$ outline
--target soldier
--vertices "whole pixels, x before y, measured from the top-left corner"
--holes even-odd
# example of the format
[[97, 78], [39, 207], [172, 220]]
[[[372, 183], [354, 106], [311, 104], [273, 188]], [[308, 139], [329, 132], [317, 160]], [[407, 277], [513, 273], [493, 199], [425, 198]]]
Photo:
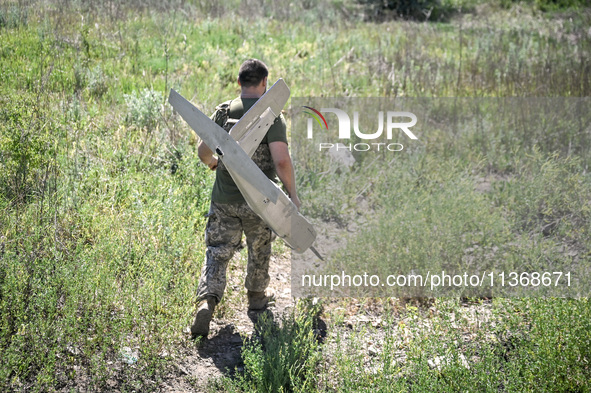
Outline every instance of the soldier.
[[[274, 236], [271, 230], [250, 208], [226, 169], [205, 143], [201, 142], [198, 148], [199, 159], [212, 170], [216, 170], [216, 177], [212, 192], [211, 203], [205, 233], [205, 242], [207, 247], [205, 263], [202, 270], [197, 294], [198, 308], [195, 320], [191, 328], [192, 337], [208, 336], [210, 323], [215, 307], [223, 296], [226, 284], [226, 272], [228, 263], [241, 244], [242, 233], [244, 232], [248, 249], [247, 273], [245, 283], [250, 311], [259, 311], [265, 308], [271, 297], [267, 289], [270, 280], [268, 274], [271, 246]], [[300, 202], [297, 196], [293, 166], [288, 149], [285, 120], [279, 115], [251, 158], [268, 177], [273, 180], [278, 176], [292, 202], [299, 208]], [[223, 103], [217, 107], [211, 118], [227, 132], [267, 90], [268, 67], [261, 61], [256, 59], [249, 59], [242, 64], [239, 70], [238, 83], [241, 89], [240, 97]]]

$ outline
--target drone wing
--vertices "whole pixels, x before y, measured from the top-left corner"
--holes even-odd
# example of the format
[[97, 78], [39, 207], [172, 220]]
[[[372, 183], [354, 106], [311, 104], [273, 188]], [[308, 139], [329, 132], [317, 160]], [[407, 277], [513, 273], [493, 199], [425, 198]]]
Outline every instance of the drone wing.
[[[234, 181], [252, 210], [260, 216], [272, 230], [297, 252], [301, 253], [311, 247], [316, 237], [316, 232], [310, 222], [298, 212], [296, 207], [282, 190], [264, 174], [250, 158], [283, 106], [278, 107], [285, 98], [286, 84], [281, 80], [280, 85], [276, 84], [260, 99], [253, 106], [228, 133], [174, 90], [170, 91], [169, 102], [212, 151], [216, 152], [223, 161]], [[235, 135], [242, 144], [244, 149], [233, 139]], [[251, 140], [259, 138], [258, 143]], [[275, 90], [276, 85], [281, 87]], [[287, 98], [290, 90], [287, 89]]]

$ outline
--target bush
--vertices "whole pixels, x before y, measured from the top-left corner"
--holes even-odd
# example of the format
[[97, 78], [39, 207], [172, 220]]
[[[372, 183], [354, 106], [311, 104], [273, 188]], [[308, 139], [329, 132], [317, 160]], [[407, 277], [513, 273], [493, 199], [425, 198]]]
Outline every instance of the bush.
[[28, 19], [28, 10], [14, 5], [9, 8], [0, 7], [0, 28], [17, 28], [21, 26], [26, 26]]
[[436, 0], [358, 0], [361, 5], [365, 7], [366, 18], [370, 20], [383, 20], [400, 18], [421, 21], [433, 19], [437, 20], [442, 18], [452, 10], [449, 7]]
[[315, 329], [320, 308], [319, 304], [313, 305], [308, 301], [301, 301], [293, 312], [283, 317], [281, 327], [264, 313], [260, 318], [258, 324], [260, 340], [252, 340], [244, 345], [242, 352], [245, 368], [244, 373], [235, 380], [224, 380], [226, 391], [288, 392], [296, 391], [305, 392], [312, 391], [316, 383], [316, 366], [321, 358]]
[[15, 99], [12, 97], [0, 98], [0, 191], [6, 199], [19, 203], [27, 201], [34, 193], [39, 194], [44, 193], [54, 154], [54, 143], [51, 138], [56, 136], [54, 123], [36, 108], [36, 103], [33, 97], [24, 96]]
[[155, 128], [159, 121], [161, 116], [163, 96], [161, 92], [145, 88], [141, 93], [136, 91], [128, 95], [124, 95], [128, 111], [127, 122], [139, 128], [145, 128], [149, 131]]
[[551, 11], [562, 10], [570, 8], [580, 8], [585, 7], [590, 5], [587, 0], [524, 0], [512, 0], [510, 1], [503, 1], [504, 6], [509, 6], [512, 2], [513, 4], [523, 2], [533, 4], [542, 11]]
[[91, 95], [98, 98], [103, 97], [101, 96], [108, 91], [108, 85], [107, 78], [99, 64], [92, 69], [88, 70], [87, 74], [88, 88]]

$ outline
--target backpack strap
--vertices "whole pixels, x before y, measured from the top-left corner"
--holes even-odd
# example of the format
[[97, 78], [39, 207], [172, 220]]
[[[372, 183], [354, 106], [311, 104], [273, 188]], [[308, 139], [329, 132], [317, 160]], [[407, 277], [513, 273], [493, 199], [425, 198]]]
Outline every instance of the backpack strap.
[[216, 110], [222, 110], [228, 112], [229, 112], [230, 105], [233, 100], [228, 100], [218, 105], [215, 109]]
[[[228, 115], [226, 121], [226, 125], [228, 130], [229, 130], [239, 121], [243, 114], [242, 110], [240, 113], [236, 113], [236, 110], [232, 111], [231, 105], [232, 105], [233, 101], [234, 100], [230, 100], [229, 102], [228, 109]], [[232, 113], [233, 111], [233, 115], [232, 117]]]

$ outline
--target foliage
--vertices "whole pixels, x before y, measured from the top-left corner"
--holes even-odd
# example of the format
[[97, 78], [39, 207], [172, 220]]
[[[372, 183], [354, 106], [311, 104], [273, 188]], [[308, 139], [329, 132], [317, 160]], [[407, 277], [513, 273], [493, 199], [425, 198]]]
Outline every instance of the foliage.
[[359, 0], [366, 10], [367, 18], [374, 21], [378, 20], [395, 19], [399, 18], [423, 21], [426, 20], [438, 20], [442, 18], [451, 11], [451, 8], [444, 6], [440, 0], [389, 0], [385, 1], [367, 0]]
[[47, 188], [55, 161], [56, 146], [52, 135], [59, 134], [59, 130], [51, 116], [40, 108], [33, 95], [24, 95], [0, 98], [0, 189], [2, 197], [17, 204], [24, 203], [35, 195], [42, 199]]
[[134, 125], [139, 128], [144, 128], [151, 130], [156, 126], [160, 119], [161, 111], [161, 103], [163, 102], [163, 98], [161, 92], [148, 89], [143, 89], [142, 93], [135, 91], [128, 95], [124, 95], [128, 111], [127, 123]]
[[[181, 333], [191, 318], [196, 282], [203, 258], [202, 235], [213, 177], [190, 146], [188, 128], [164, 101], [171, 86], [207, 112], [236, 93], [236, 69], [247, 56], [264, 59], [271, 68], [271, 80], [284, 76], [294, 96], [418, 97], [589, 96], [591, 89], [589, 13], [541, 15], [531, 8], [491, 8], [474, 0], [441, 2], [448, 10], [460, 10], [458, 4], [481, 4], [484, 14], [449, 15], [448, 23], [363, 22], [358, 3], [346, 1], [294, 1], [289, 4], [260, 0], [241, 8], [239, 2], [69, 1], [56, 2], [12, 1], [0, 4], [0, 265], [0, 391], [106, 390], [158, 391], [158, 383], [186, 343]], [[386, 254], [385, 242], [406, 229], [429, 231], [436, 224], [443, 230], [433, 237], [442, 250], [437, 253], [415, 237], [407, 240], [414, 253], [446, 258], [473, 241], [492, 249], [492, 243], [516, 236], [517, 245], [504, 243], [509, 253], [561, 258], [570, 251], [582, 264], [589, 259], [589, 134], [583, 126], [580, 133], [553, 135], [544, 127], [528, 132], [516, 122], [501, 130], [474, 127], [460, 120], [453, 139], [435, 127], [422, 148], [402, 159], [392, 174], [411, 181], [397, 183], [377, 170], [373, 188], [354, 170], [328, 177], [331, 168], [313, 160], [297, 168], [305, 212], [316, 218], [345, 225], [350, 217], [342, 213], [343, 206], [354, 206], [360, 198], [407, 223], [399, 227], [383, 226], [388, 233], [364, 239]], [[362, 372], [358, 362], [365, 359], [364, 331], [335, 338], [344, 349], [331, 358], [329, 345], [320, 347], [310, 329], [316, 309], [303, 305], [279, 324], [262, 320], [258, 337], [244, 345], [245, 373], [221, 382], [226, 390], [311, 391], [474, 390], [532, 391], [537, 390], [585, 391], [589, 375], [589, 305], [587, 300], [494, 300], [494, 318], [478, 327], [461, 322], [479, 335], [465, 343], [449, 316], [464, 309], [458, 302], [438, 300], [435, 309], [386, 310], [386, 343], [371, 373]], [[427, 357], [444, 351], [454, 358], [452, 371], [438, 372], [426, 366]], [[419, 194], [429, 206], [412, 205], [427, 221], [414, 222], [398, 210], [401, 201], [411, 201]], [[474, 187], [481, 178], [492, 178], [490, 194], [476, 193]], [[130, 366], [121, 355], [125, 347], [137, 351], [139, 360]], [[398, 362], [392, 354], [403, 349], [409, 353], [406, 361]], [[438, 335], [420, 331], [431, 320]], [[461, 227], [468, 214], [476, 218], [469, 229]], [[470, 371], [461, 366], [460, 353], [470, 359]], [[459, 192], [468, 209], [452, 203]], [[401, 343], [408, 325], [416, 335]], [[464, 244], [448, 241], [469, 232]], [[333, 338], [342, 333], [336, 323], [331, 327]]]
[[27, 25], [28, 15], [28, 9], [24, 7], [20, 7], [15, 4], [6, 5], [2, 4], [0, 7], [0, 29], [5, 28], [12, 29]]
[[[584, 0], [527, 0], [524, 2], [529, 3], [534, 5], [542, 11], [556, 11], [568, 9], [574, 9], [583, 8], [589, 4]], [[503, 0], [503, 4], [508, 7], [511, 3], [515, 4], [519, 2], [513, 0], [507, 1]]]
[[[469, 391], [490, 392], [587, 391], [590, 372], [579, 364], [589, 360], [589, 321], [586, 317], [591, 310], [587, 299], [576, 301], [566, 299], [536, 300], [496, 299], [490, 304], [459, 305], [457, 300], [438, 299], [428, 311], [409, 305], [386, 314], [397, 317], [383, 321], [385, 335], [370, 325], [362, 326], [350, 332], [336, 329], [334, 339], [340, 349], [333, 362], [325, 364], [319, 386], [328, 388], [320, 391], [357, 392], [386, 391]], [[367, 356], [366, 342], [373, 342], [373, 355]]]
[[287, 392], [308, 392], [313, 391], [316, 381], [316, 367], [320, 359], [319, 345], [315, 330], [317, 317], [321, 310], [319, 304], [314, 305], [309, 301], [302, 300], [297, 305], [297, 309], [283, 316], [280, 324], [267, 315], [263, 314], [256, 325], [260, 335], [246, 342], [242, 350], [242, 355], [244, 362], [244, 373], [238, 376], [237, 381], [227, 380], [221, 382], [228, 391]]

